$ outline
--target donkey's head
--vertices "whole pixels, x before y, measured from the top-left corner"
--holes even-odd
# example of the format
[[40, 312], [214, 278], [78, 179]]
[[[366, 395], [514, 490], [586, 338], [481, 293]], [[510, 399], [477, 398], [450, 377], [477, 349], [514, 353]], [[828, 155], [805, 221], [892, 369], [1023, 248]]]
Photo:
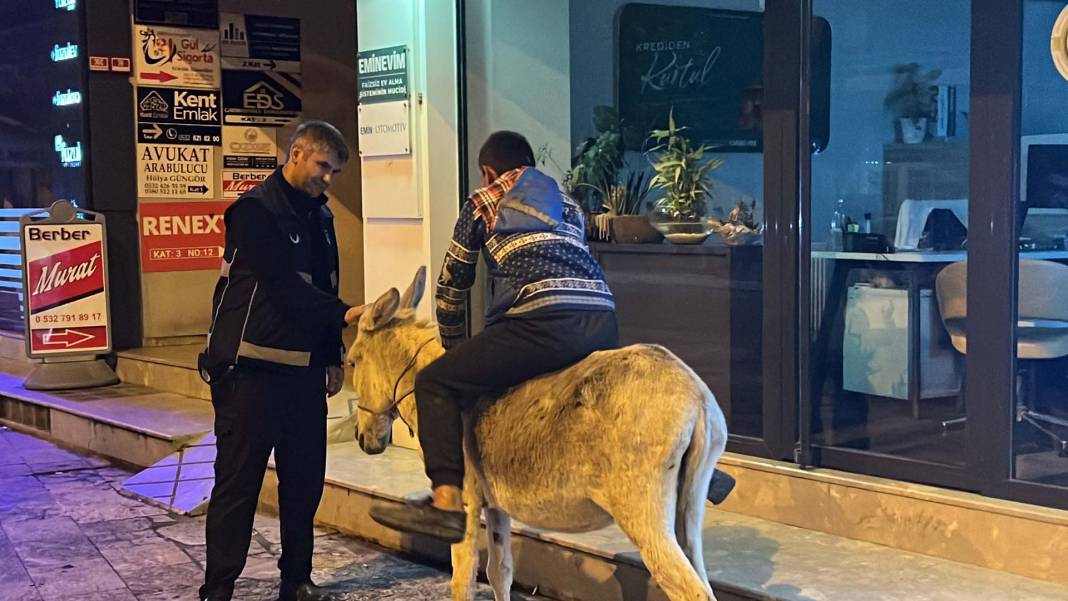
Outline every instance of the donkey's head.
[[394, 420], [399, 416], [413, 426], [415, 413], [412, 393], [416, 373], [422, 366], [441, 353], [434, 325], [415, 321], [415, 310], [423, 294], [426, 280], [426, 267], [420, 267], [408, 289], [402, 295], [393, 287], [372, 303], [363, 306], [356, 339], [348, 353], [348, 362], [355, 366], [353, 384], [359, 399], [357, 419], [356, 438], [361, 449], [371, 455], [385, 451]]

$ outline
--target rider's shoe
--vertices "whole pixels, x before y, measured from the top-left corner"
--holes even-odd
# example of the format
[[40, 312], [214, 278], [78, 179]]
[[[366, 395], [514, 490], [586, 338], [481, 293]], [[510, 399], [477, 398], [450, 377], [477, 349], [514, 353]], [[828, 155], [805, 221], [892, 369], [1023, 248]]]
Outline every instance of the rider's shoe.
[[374, 502], [370, 510], [370, 516], [378, 523], [393, 529], [411, 533], [427, 535], [451, 544], [460, 543], [464, 538], [466, 515], [464, 511], [449, 511], [438, 509], [431, 504], [432, 498], [428, 495], [406, 496], [404, 504]]
[[721, 504], [728, 497], [735, 487], [736, 483], [735, 479], [725, 472], [715, 468], [710, 484], [707, 496], [707, 499], [716, 505]]

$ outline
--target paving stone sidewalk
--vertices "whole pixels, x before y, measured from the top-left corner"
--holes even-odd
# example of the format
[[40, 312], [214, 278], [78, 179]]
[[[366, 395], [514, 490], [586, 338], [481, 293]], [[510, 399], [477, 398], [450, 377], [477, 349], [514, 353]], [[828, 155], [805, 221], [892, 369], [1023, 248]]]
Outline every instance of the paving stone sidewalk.
[[[204, 518], [185, 518], [117, 493], [120, 483], [132, 473], [94, 458], [81, 456], [33, 437], [0, 427], [0, 601], [195, 601], [205, 565]], [[449, 599], [448, 575], [443, 571], [394, 556], [381, 549], [323, 528], [317, 531], [313, 580], [328, 587], [339, 601], [389, 600], [425, 601]], [[258, 515], [247, 567], [238, 582], [235, 599], [255, 601], [276, 599], [280, 540], [276, 518]], [[493, 600], [488, 587], [483, 586], [478, 601]], [[512, 598], [532, 601], [536, 598], [515, 593]]]

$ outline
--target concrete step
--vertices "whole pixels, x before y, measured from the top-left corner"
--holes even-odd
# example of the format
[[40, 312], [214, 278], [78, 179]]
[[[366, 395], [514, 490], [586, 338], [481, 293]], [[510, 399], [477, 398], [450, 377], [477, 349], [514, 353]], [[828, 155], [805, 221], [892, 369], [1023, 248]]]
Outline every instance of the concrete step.
[[22, 376], [0, 372], [0, 422], [13, 428], [40, 435], [68, 447], [97, 454], [139, 466], [151, 465], [175, 451], [187, 442], [212, 430], [213, 414], [210, 404], [183, 396], [130, 384], [122, 384], [100, 388], [64, 391], [33, 391], [22, 388]]
[[[1039, 601], [1068, 600], [1068, 586], [1028, 578], [787, 525], [709, 507], [704, 528], [705, 559], [712, 583], [720, 601], [747, 599], [795, 601], [965, 601], [987, 598]], [[634, 547], [615, 526], [587, 534], [554, 534], [514, 523], [513, 534], [516, 582], [524, 588], [558, 599], [584, 601], [666, 600], [651, 579]], [[404, 494], [429, 487], [417, 452], [393, 447], [377, 457], [366, 456], [353, 443], [339, 443], [329, 447], [326, 490], [317, 517], [321, 523], [390, 548], [440, 562], [449, 562], [449, 547], [428, 538], [406, 535], [381, 527], [367, 516], [372, 500], [399, 502]], [[261, 506], [277, 512], [276, 475], [271, 468], [261, 496]], [[739, 480], [739, 491], [751, 486], [750, 482]]]
[[122, 382], [163, 390], [196, 399], [210, 401], [210, 390], [200, 377], [197, 368], [197, 356], [204, 348], [203, 342], [181, 345], [144, 347], [117, 352], [116, 372]]

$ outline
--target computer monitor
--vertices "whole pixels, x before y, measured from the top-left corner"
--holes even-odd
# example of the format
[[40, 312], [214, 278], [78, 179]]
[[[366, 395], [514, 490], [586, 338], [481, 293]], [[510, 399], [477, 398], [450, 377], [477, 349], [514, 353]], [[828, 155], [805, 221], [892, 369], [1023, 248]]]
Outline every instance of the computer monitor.
[[1033, 209], [1054, 210], [1068, 210], [1068, 133], [1031, 135], [1021, 137], [1021, 155], [1020, 200], [1022, 204], [1017, 221], [1017, 234], [1021, 232], [1027, 213]]

